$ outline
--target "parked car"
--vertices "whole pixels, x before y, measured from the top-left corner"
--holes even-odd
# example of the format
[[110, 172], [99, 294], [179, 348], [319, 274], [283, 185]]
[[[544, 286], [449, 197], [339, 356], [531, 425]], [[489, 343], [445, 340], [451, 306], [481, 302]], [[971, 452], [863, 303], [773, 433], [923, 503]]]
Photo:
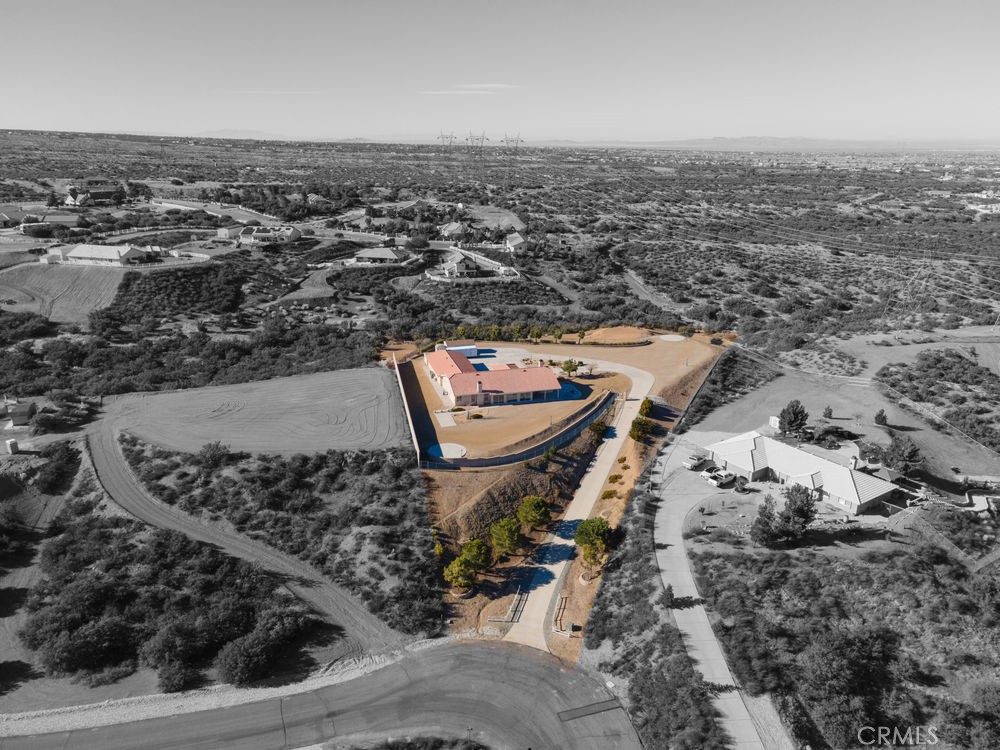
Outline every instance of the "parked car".
[[709, 479], [709, 483], [717, 487], [721, 487], [726, 485], [735, 480], [735, 475], [732, 473], [719, 470]]
[[711, 479], [716, 473], [722, 473], [723, 471], [721, 468], [712, 466], [706, 469], [700, 473], [700, 477], [707, 480]]
[[690, 454], [682, 463], [683, 468], [694, 471], [699, 469], [706, 461], [706, 457], [695, 454]]

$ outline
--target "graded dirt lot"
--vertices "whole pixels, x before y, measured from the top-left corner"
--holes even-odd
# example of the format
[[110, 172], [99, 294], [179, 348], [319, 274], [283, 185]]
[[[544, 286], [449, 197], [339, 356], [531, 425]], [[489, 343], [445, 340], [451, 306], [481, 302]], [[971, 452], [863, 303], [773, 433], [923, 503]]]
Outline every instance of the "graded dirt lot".
[[331, 449], [374, 449], [403, 445], [409, 438], [400, 395], [394, 374], [384, 368], [363, 368], [291, 377], [230, 386], [215, 386], [161, 394], [143, 394], [128, 398], [115, 407], [120, 412], [119, 423], [138, 438], [174, 450], [195, 451], [208, 442], [221, 441], [235, 451], [284, 454], [309, 453]]
[[108, 306], [114, 297], [125, 270], [121, 268], [61, 265], [47, 265], [35, 263], [16, 266], [0, 271], [0, 300], [12, 299], [16, 304], [3, 306], [4, 310], [14, 312], [33, 312], [49, 318], [55, 322], [86, 324], [88, 315], [91, 311]]
[[540, 344], [479, 343], [480, 348], [513, 346], [532, 354], [550, 355], [557, 354], [562, 359], [572, 358], [585, 363], [595, 360], [620, 363], [641, 369], [653, 375], [655, 380], [651, 393], [662, 395], [675, 406], [681, 406], [693, 393], [693, 388], [688, 389], [683, 385], [691, 381], [700, 381], [698, 374], [710, 365], [721, 352], [723, 347], [709, 344], [710, 336], [699, 334], [680, 341], [666, 341], [656, 336], [651, 336], [651, 343], [643, 346], [609, 346], [546, 343]]
[[629, 326], [617, 326], [609, 328], [597, 328], [586, 331], [582, 342], [588, 344], [612, 344], [637, 343], [651, 337], [650, 332], [646, 329]]

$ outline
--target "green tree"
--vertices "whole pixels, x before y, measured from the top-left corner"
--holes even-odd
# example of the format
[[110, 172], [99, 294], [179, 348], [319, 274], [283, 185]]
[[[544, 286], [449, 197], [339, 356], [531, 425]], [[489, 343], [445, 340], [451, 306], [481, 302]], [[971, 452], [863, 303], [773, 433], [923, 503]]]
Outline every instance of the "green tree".
[[823, 410], [823, 417], [826, 419], [831, 419], [833, 416], [833, 411], [831, 406], [827, 405]]
[[551, 515], [549, 506], [544, 498], [537, 496], [527, 496], [522, 499], [517, 511], [517, 518], [526, 527], [531, 528], [544, 527], [551, 521]]
[[599, 542], [605, 544], [611, 528], [604, 518], [598, 517], [582, 521], [577, 528], [574, 537], [574, 542], [581, 547]]
[[784, 490], [785, 500], [785, 506], [779, 515], [781, 533], [785, 536], [797, 538], [801, 537], [809, 523], [813, 521], [817, 514], [817, 501], [810, 489], [798, 484], [793, 484]]
[[602, 565], [607, 547], [607, 538], [610, 532], [610, 527], [605, 519], [599, 517], [588, 519], [581, 522], [576, 531], [574, 538], [575, 543], [580, 547], [583, 565], [590, 571], [594, 571]]
[[490, 527], [490, 534], [493, 550], [498, 558], [502, 558], [517, 551], [522, 545], [521, 526], [517, 519], [513, 517], [508, 517], [493, 523]]
[[640, 405], [638, 412], [640, 416], [645, 417], [649, 417], [653, 410], [653, 402], [648, 398], [644, 398]]
[[918, 447], [909, 436], [892, 434], [890, 445], [883, 453], [883, 463], [887, 466], [909, 476], [917, 472], [922, 468], [924, 460]]
[[468, 559], [460, 556], [456, 558], [444, 569], [443, 576], [446, 582], [455, 588], [464, 589], [469, 588], [473, 585], [475, 578], [475, 571]]
[[630, 427], [629, 436], [635, 441], [640, 442], [646, 439], [654, 431], [655, 425], [652, 421], [644, 417], [640, 416], [634, 419]]
[[774, 499], [771, 495], [767, 495], [758, 510], [757, 515], [749, 531], [749, 535], [753, 544], [769, 547], [776, 543], [779, 537], [777, 529], [777, 518]]
[[561, 363], [561, 369], [566, 375], [571, 376], [578, 370], [581, 364], [580, 362], [570, 358]]
[[607, 423], [602, 419], [597, 419], [588, 426], [588, 430], [590, 431], [592, 440], [595, 444], [599, 443], [603, 440], [608, 429]]
[[808, 413], [798, 399], [789, 402], [781, 411], [779, 415], [779, 429], [784, 434], [800, 432], [806, 425], [809, 417]]
[[874, 424], [881, 426], [886, 426], [888, 423], [888, 419], [885, 413], [884, 409], [879, 409], [876, 413], [874, 417]]
[[479, 539], [474, 539], [465, 543], [462, 547], [461, 554], [461, 558], [467, 560], [472, 567], [478, 570], [483, 570], [489, 567], [491, 556], [489, 548], [483, 540]]

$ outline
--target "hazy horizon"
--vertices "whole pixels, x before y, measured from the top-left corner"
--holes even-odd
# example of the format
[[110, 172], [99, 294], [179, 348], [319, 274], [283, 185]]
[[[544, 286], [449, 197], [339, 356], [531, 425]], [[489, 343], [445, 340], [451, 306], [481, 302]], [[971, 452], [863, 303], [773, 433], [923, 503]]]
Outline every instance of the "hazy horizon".
[[84, 4], [53, 0], [5, 8], [9, 29], [45, 27], [45, 34], [11, 34], [5, 41], [7, 59], [16, 61], [6, 87], [10, 105], [0, 117], [0, 128], [209, 137], [213, 132], [248, 133], [293, 140], [433, 141], [441, 132], [454, 133], [460, 143], [471, 131], [496, 139], [517, 134], [527, 141], [654, 142], [720, 138], [757, 138], [911, 142], [1000, 143], [1000, 104], [986, 92], [984, 76], [996, 63], [992, 30], [1000, 19], [1000, 6], [978, 0], [922, 7], [898, 0], [871, 3], [851, 0], [834, 5], [787, 0], [719, 0], [693, 5], [558, 0], [541, 4], [515, 0], [502, 4], [448, 2], [356, 4], [287, 0], [276, 18], [273, 4], [256, 0], [235, 4], [177, 1], [166, 7], [102, 0]]

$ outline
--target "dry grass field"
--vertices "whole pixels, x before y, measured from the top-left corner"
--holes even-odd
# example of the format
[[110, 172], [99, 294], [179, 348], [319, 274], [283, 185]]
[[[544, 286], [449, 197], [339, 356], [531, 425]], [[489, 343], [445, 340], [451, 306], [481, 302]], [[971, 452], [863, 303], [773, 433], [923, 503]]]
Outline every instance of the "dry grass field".
[[118, 424], [140, 439], [173, 450], [196, 451], [207, 442], [220, 441], [235, 451], [284, 454], [313, 453], [327, 450], [374, 449], [403, 445], [408, 442], [408, 433], [398, 388], [393, 373], [383, 368], [364, 368], [281, 378], [240, 385], [207, 387], [176, 392], [129, 397], [111, 407], [118, 411], [115, 418]]
[[36, 263], [17, 266], [0, 271], [0, 300], [15, 300], [15, 305], [5, 305], [3, 309], [12, 312], [33, 312], [49, 318], [56, 322], [86, 324], [88, 315], [91, 311], [108, 306], [113, 299], [126, 269], [82, 266], [54, 265], [50, 266]]

